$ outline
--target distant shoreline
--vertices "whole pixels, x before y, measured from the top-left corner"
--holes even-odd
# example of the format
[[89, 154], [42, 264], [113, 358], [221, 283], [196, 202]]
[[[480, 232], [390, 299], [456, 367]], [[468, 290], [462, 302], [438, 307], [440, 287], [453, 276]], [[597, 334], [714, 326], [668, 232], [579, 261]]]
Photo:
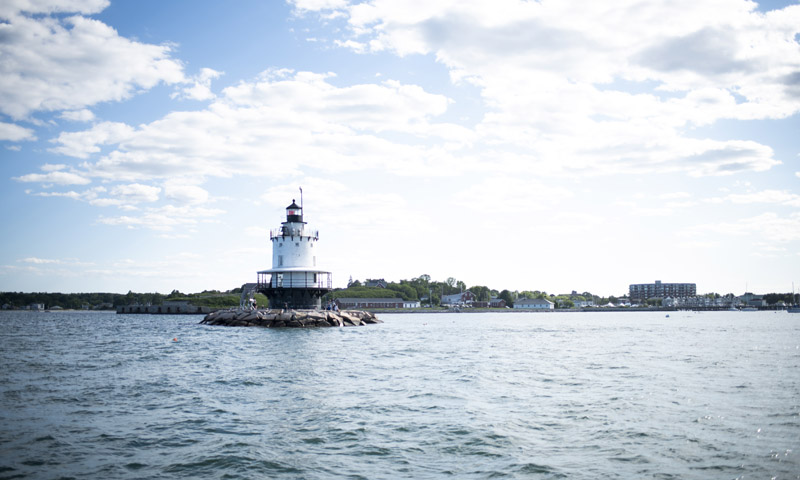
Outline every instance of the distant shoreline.
[[[458, 311], [439, 309], [365, 309], [372, 312], [383, 314], [421, 313], [426, 314], [457, 313], [569, 313], [606, 312], [667, 312], [690, 311], [695, 312], [718, 311], [730, 311], [726, 308], [718, 307], [696, 308], [686, 309], [671, 307], [657, 307], [647, 308], [625, 307], [596, 307], [594, 308], [562, 309], [497, 309], [465, 308]], [[784, 311], [786, 308], [759, 308], [758, 311]]]

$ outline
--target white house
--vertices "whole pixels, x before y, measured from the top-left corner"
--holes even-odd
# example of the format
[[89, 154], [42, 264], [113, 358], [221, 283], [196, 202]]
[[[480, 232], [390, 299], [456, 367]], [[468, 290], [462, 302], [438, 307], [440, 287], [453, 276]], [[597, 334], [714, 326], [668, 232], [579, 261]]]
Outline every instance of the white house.
[[548, 310], [553, 310], [555, 305], [554, 303], [546, 299], [519, 299], [514, 302], [514, 309], [525, 309]]

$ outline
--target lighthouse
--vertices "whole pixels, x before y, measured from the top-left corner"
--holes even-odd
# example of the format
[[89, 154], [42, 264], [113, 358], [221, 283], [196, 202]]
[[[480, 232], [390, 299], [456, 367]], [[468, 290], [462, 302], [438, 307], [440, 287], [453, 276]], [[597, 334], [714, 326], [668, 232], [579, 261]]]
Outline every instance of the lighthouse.
[[305, 229], [306, 224], [303, 220], [302, 191], [301, 192], [301, 206], [296, 205], [294, 198], [286, 210], [286, 221], [278, 228], [270, 231], [270, 238], [272, 245], [272, 268], [258, 272], [257, 291], [268, 297], [271, 308], [314, 309], [321, 309], [321, 297], [332, 289], [332, 280], [331, 273], [317, 268], [316, 244], [319, 238], [318, 231]]

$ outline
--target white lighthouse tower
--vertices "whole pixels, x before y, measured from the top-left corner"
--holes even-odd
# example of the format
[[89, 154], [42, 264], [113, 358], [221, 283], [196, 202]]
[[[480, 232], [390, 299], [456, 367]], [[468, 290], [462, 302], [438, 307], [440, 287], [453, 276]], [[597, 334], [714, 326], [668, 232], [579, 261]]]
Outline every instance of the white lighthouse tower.
[[319, 238], [318, 231], [307, 230], [303, 218], [303, 208], [293, 201], [286, 209], [286, 220], [281, 227], [270, 231], [270, 239], [272, 243], [272, 268], [257, 272], [258, 276], [257, 290], [269, 298], [270, 308], [321, 309], [321, 297], [332, 289], [331, 273], [317, 268], [316, 244]]

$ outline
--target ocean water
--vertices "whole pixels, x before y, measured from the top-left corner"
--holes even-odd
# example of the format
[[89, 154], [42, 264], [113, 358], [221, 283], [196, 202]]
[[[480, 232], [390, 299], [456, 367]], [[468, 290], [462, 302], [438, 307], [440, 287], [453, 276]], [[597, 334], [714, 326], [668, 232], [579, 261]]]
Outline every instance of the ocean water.
[[0, 311], [0, 478], [41, 479], [80, 478], [359, 479], [619, 478], [740, 479], [800, 478], [800, 315], [776, 312], [638, 313], [595, 313], [385, 314], [381, 325], [320, 329], [272, 329], [199, 326], [200, 316], [157, 316], [75, 312], [45, 313]]

